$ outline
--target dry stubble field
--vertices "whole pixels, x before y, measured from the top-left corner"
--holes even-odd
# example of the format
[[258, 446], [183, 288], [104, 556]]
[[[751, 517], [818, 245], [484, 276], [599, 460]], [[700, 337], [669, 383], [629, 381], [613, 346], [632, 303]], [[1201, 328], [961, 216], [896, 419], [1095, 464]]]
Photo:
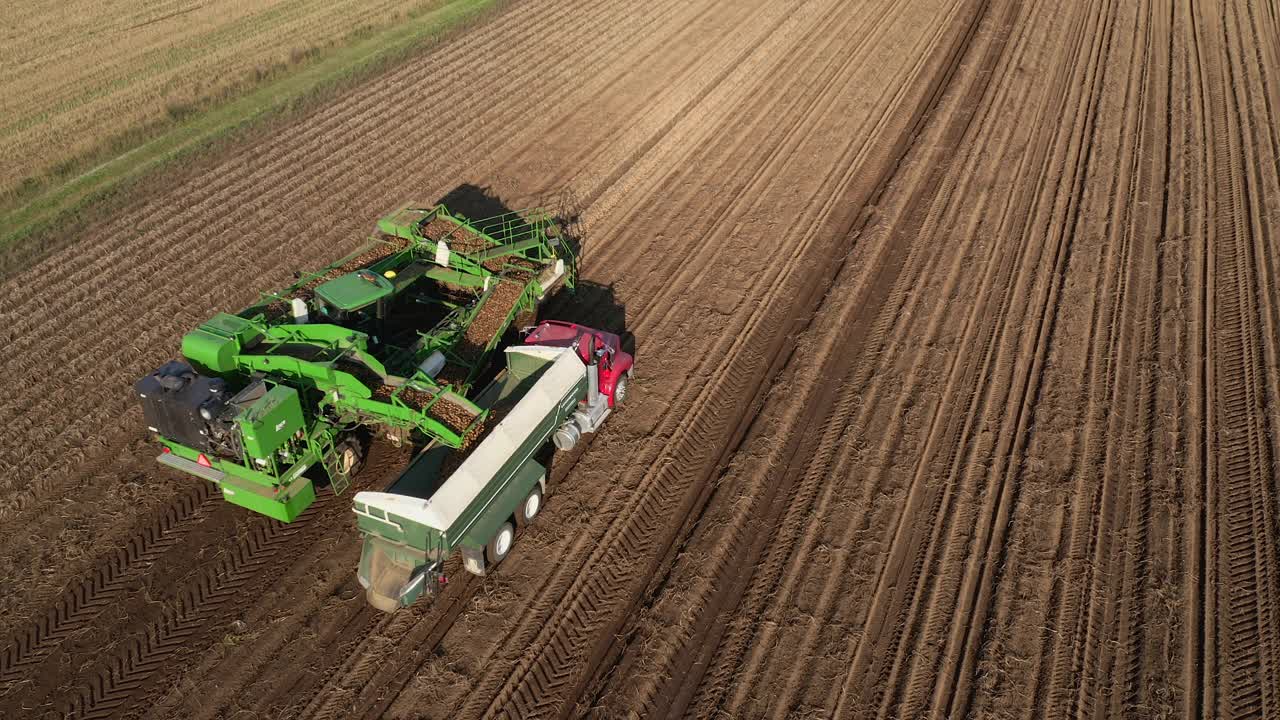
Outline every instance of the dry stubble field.
[[[0, 283], [7, 441], [0, 451], [0, 570], [11, 589], [1, 597], [0, 714], [24, 717], [367, 718], [460, 717], [1270, 717], [1280, 713], [1279, 311], [1274, 290], [1280, 224], [1280, 30], [1275, 3], [964, 0], [654, 1], [529, 0], [284, 128], [83, 229], [80, 241]], [[388, 617], [364, 606], [351, 573], [359, 550], [345, 498], [324, 498], [288, 527], [248, 516], [154, 465], [128, 391], [131, 379], [174, 354], [180, 333], [216, 308], [246, 304], [258, 289], [348, 252], [380, 213], [408, 199], [434, 200], [470, 184], [517, 208], [544, 201], [574, 216], [586, 245], [584, 276], [609, 290], [558, 300], [554, 314], [635, 332], [640, 368], [632, 402], [583, 453], [557, 458], [548, 508], [495, 575], [452, 584], [437, 600]], [[403, 458], [381, 447], [357, 483], [385, 485]], [[422, 87], [451, 100], [429, 112], [405, 112], [406, 97]]]
[[104, 152], [139, 127], [166, 123], [236, 88], [250, 86], [283, 67], [296, 66], [314, 52], [339, 44], [354, 33], [371, 31], [399, 22], [409, 13], [421, 13], [444, 4], [443, 0], [325, 0], [240, 0], [212, 3], [190, 0], [108, 2], [103, 0], [78, 1], [35, 0], [13, 3], [0, 14], [0, 143], [5, 159], [0, 166], [0, 198], [12, 192], [27, 179], [39, 180], [47, 173], [87, 155]]

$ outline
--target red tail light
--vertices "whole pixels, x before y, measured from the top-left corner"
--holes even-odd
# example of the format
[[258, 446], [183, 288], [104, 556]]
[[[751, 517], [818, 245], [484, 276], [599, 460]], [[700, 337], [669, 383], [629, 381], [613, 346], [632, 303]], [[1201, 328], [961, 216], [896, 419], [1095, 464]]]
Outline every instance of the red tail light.
[[197, 463], [203, 466], [208, 467], [212, 467], [211, 463], [204, 453], [200, 453], [197, 459]]
[[162, 453], [165, 454], [171, 453], [171, 449], [170, 448], [166, 446], [162, 446]]

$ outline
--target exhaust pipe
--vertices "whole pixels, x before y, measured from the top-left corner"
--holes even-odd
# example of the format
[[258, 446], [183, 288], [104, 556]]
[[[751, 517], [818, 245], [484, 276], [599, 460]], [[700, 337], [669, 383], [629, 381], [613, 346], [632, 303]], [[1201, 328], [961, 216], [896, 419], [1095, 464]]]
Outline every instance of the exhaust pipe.
[[593, 362], [587, 366], [588, 390], [587, 398], [589, 407], [595, 407], [600, 399], [599, 388], [599, 378], [598, 365], [594, 360], [594, 353], [593, 356]]

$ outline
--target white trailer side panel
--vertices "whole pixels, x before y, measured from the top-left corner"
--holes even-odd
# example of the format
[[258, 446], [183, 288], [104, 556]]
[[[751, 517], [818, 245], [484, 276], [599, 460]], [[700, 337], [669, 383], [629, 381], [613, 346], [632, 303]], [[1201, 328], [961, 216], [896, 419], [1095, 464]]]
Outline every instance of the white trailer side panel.
[[442, 533], [450, 529], [535, 429], [581, 381], [587, 370], [571, 349], [529, 346], [508, 348], [508, 352], [526, 352], [546, 357], [554, 353], [556, 359], [527, 393], [483, 440], [431, 498], [423, 499], [387, 493], [365, 491], [356, 494], [355, 501], [433, 528]]

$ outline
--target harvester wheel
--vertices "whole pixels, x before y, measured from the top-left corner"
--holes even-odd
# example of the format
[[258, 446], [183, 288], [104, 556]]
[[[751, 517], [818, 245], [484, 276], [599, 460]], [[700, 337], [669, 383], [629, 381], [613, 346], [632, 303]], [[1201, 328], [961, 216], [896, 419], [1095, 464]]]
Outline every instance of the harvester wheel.
[[338, 468], [346, 474], [348, 478], [354, 477], [362, 468], [364, 461], [364, 448], [357, 438], [349, 437], [339, 443], [336, 449], [338, 456]]
[[488, 545], [487, 550], [488, 561], [490, 565], [496, 564], [506, 557], [514, 543], [515, 529], [511, 522], [505, 522], [497, 531]]
[[517, 515], [518, 525], [523, 528], [531, 524], [542, 508], [543, 494], [540, 487], [536, 485], [521, 505]]

